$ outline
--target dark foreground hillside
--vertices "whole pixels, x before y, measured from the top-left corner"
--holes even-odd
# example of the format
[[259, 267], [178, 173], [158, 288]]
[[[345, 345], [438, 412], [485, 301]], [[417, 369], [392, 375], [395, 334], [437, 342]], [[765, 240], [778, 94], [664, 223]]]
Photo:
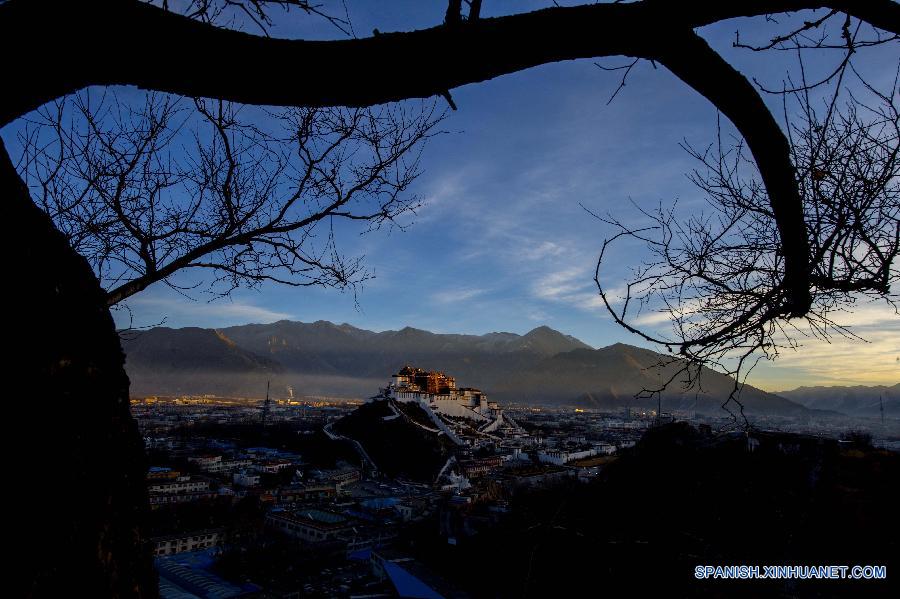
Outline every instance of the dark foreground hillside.
[[451, 453], [452, 443], [443, 436], [435, 434], [416, 426], [415, 422], [426, 426], [431, 424], [428, 417], [422, 409], [415, 405], [398, 405], [397, 409], [402, 411], [402, 416], [396, 418], [386, 402], [374, 402], [364, 404], [334, 424], [334, 431], [360, 442], [383, 475], [391, 478], [400, 477], [431, 484]]
[[[589, 484], [573, 483], [512, 496], [507, 517], [496, 527], [458, 538], [453, 546], [429, 533], [435, 523], [426, 524], [406, 541], [418, 557], [475, 596], [532, 597], [562, 596], [845, 597], [897, 596], [900, 517], [900, 455], [791, 435], [760, 436], [760, 445], [749, 453], [745, 436], [725, 438], [706, 435], [683, 423], [650, 431], [632, 452], [619, 458]], [[693, 576], [696, 565], [886, 565], [887, 580], [764, 581], [698, 580]]]

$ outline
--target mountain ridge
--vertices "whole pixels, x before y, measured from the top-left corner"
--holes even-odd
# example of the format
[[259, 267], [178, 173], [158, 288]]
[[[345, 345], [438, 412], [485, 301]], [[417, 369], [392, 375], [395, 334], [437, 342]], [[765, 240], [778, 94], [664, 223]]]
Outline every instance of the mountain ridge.
[[857, 417], [880, 417], [883, 409], [884, 416], [888, 418], [900, 418], [900, 383], [892, 385], [883, 385], [867, 386], [863, 385], [841, 386], [802, 386], [792, 390], [779, 392], [781, 396], [811, 409], [831, 410]]
[[[648, 401], [633, 399], [642, 389], [656, 387], [663, 376], [674, 374], [674, 365], [655, 374], [655, 364], [672, 358], [640, 347], [619, 343], [596, 349], [574, 337], [541, 325], [526, 333], [493, 332], [482, 335], [435, 333], [409, 326], [401, 329], [376, 332], [322, 320], [310, 323], [283, 320], [269, 324], [252, 324], [212, 329], [159, 327], [123, 340], [134, 395], [205, 394], [259, 397], [267, 379], [272, 381], [273, 392], [285, 394], [289, 384], [298, 395], [370, 396], [386, 383], [392, 373], [406, 364], [448, 372], [463, 385], [481, 388], [497, 401], [580, 406], [608, 409], [633, 406], [650, 407]], [[705, 389], [687, 394], [673, 384], [662, 396], [663, 409], [721, 413], [720, 405], [734, 386], [734, 380], [708, 368], [703, 374]], [[749, 412], [797, 415], [806, 412], [807, 408], [778, 396], [747, 386], [742, 391], [742, 401]]]

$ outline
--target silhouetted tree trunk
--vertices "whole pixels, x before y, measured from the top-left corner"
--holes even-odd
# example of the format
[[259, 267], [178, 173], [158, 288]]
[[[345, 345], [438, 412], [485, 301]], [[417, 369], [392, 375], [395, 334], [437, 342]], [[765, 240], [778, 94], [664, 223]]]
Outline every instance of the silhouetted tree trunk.
[[11, 329], [6, 336], [8, 378], [12, 388], [6, 401], [10, 446], [7, 454], [12, 466], [6, 516], [20, 531], [6, 537], [12, 558], [11, 579], [25, 585], [22, 595], [35, 597], [104, 596], [154, 597], [157, 593], [150, 549], [143, 547], [138, 528], [142, 511], [147, 508], [143, 445], [129, 408], [128, 379], [124, 369], [124, 357], [104, 293], [85, 259], [73, 251], [45, 214], [32, 201], [0, 141], [0, 195], [8, 231], [1, 238], [6, 259], [7, 319]]

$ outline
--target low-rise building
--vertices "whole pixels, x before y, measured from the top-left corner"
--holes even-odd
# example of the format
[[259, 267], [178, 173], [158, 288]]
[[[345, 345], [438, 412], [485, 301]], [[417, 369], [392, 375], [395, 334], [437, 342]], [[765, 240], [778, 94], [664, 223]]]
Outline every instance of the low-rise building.
[[222, 460], [222, 455], [203, 455], [201, 456], [193, 456], [188, 458], [188, 461], [196, 465], [203, 470], [209, 470], [221, 464]]
[[483, 475], [491, 471], [492, 469], [500, 467], [504, 461], [504, 456], [498, 455], [462, 461], [458, 462], [462, 472], [466, 477], [471, 478]]
[[153, 466], [149, 468], [147, 475], [147, 480], [174, 480], [181, 476], [181, 473], [168, 467]]
[[175, 493], [149, 494], [149, 503], [153, 509], [161, 505], [185, 503], [209, 499], [214, 498], [216, 494], [208, 490], [207, 491]]
[[329, 474], [328, 479], [334, 483], [339, 492], [344, 486], [361, 480], [361, 471], [357, 468], [348, 468], [350, 469], [339, 470]]
[[154, 555], [159, 556], [170, 555], [190, 551], [209, 548], [221, 544], [223, 533], [223, 529], [210, 529], [152, 538], [154, 546]]
[[238, 486], [247, 487], [254, 487], [260, 484], [261, 474], [244, 471], [240, 472], [234, 473], [233, 478], [233, 483]]
[[537, 454], [538, 460], [543, 463], [548, 463], [558, 465], [562, 465], [570, 461], [594, 456], [599, 453], [598, 448], [592, 447], [593, 448], [578, 450], [553, 450], [539, 451]]
[[261, 472], [277, 474], [279, 472], [285, 469], [292, 467], [293, 465], [290, 461], [282, 460], [271, 460], [258, 465], [257, 470]]
[[316, 509], [302, 509], [304, 510], [276, 511], [270, 512], [266, 518], [266, 525], [282, 533], [309, 543], [314, 543], [337, 538], [340, 533], [347, 531], [353, 526], [353, 521], [346, 516], [332, 512]]
[[278, 489], [276, 496], [276, 502], [283, 505], [312, 500], [321, 499], [329, 499], [334, 497], [336, 493], [336, 489], [333, 484], [325, 483], [311, 483], [307, 484], [297, 484]]
[[179, 476], [173, 480], [169, 479], [151, 480], [148, 485], [148, 490], [150, 494], [170, 494], [193, 493], [200, 493], [209, 491], [209, 482], [198, 477], [186, 476]]

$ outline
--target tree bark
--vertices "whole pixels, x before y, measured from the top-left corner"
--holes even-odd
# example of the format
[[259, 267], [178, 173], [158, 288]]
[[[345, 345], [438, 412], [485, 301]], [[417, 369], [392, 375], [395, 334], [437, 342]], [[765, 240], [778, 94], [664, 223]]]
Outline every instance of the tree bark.
[[0, 6], [0, 53], [9, 58], [4, 65], [4, 85], [9, 92], [0, 97], [0, 126], [49, 101], [91, 85], [130, 85], [188, 96], [212, 97], [252, 104], [299, 106], [364, 106], [411, 98], [438, 96], [450, 89], [552, 62], [612, 55], [645, 56], [648, 48], [656, 48], [660, 38], [731, 18], [821, 8], [843, 10], [889, 32], [900, 32], [900, 4], [888, 0], [696, 0], [690, 2], [646, 1], [622, 4], [604, 3], [543, 10], [400, 33], [384, 33], [368, 38], [333, 41], [286, 40], [253, 35], [207, 25], [136, 0], [95, 0], [87, 3], [64, 0], [10, 0]]
[[784, 307], [786, 316], [803, 316], [813, 304], [807, 269], [810, 251], [801, 199], [791, 159], [789, 141], [749, 80], [730, 65], [699, 36], [691, 31], [663, 39], [658, 55], [661, 63], [709, 100], [741, 131], [758, 167], [769, 196], [785, 259], [784, 287], [789, 296]]
[[2, 236], [3, 254], [7, 256], [6, 272], [9, 332], [5, 337], [11, 389], [6, 405], [10, 444], [12, 492], [6, 495], [13, 503], [5, 508], [15, 532], [6, 538], [11, 549], [13, 580], [23, 585], [21, 597], [156, 597], [157, 591], [150, 550], [141, 539], [139, 528], [147, 503], [143, 444], [129, 409], [128, 380], [124, 370], [124, 358], [104, 293], [85, 259], [74, 252], [47, 216], [34, 204], [0, 140], [0, 189], [8, 231]]

